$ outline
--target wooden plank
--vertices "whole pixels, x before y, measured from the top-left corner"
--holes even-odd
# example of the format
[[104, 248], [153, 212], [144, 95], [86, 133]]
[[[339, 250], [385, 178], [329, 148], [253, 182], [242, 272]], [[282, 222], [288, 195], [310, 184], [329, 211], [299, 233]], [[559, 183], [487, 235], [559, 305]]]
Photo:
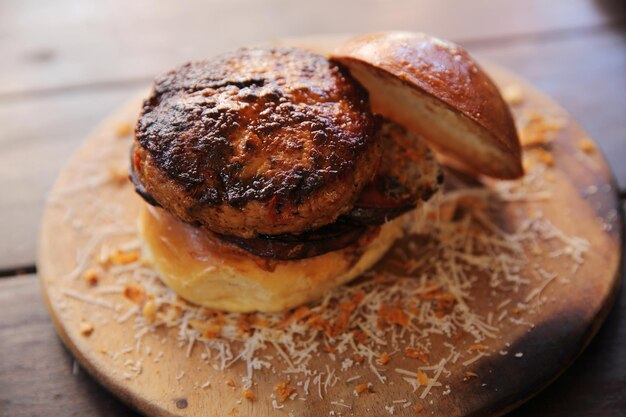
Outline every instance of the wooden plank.
[[42, 300], [37, 277], [33, 275], [23, 277], [9, 278], [0, 281], [0, 303], [3, 307], [3, 313], [0, 317], [0, 347], [3, 357], [0, 361], [0, 415], [17, 417], [36, 416], [111, 416], [128, 417], [137, 415], [100, 386], [82, 370], [75, 366], [73, 358], [63, 346], [57, 337]]
[[39, 225], [46, 193], [50, 188], [55, 177], [67, 158], [87, 134], [104, 117], [132, 94], [132, 90], [118, 88], [101, 91], [81, 91], [35, 99], [27, 99], [9, 103], [0, 103], [0, 148], [0, 188], [4, 191], [0, 197], [0, 237], [0, 271], [34, 264]]
[[[4, 150], [0, 155], [0, 189], [12, 191], [0, 196], [0, 235], [9, 237], [0, 241], [0, 270], [33, 264], [35, 260], [37, 232], [45, 195], [64, 161], [88, 133], [110, 111], [144, 85], [141, 81], [134, 87], [126, 85], [116, 87], [76, 89], [65, 93], [0, 102], [0, 146]], [[572, 113], [599, 143], [615, 173], [622, 190], [626, 190], [626, 164], [621, 163], [626, 151], [626, 143], [623, 139], [626, 123], [623, 112], [626, 107], [626, 77], [626, 39], [617, 32], [602, 32], [581, 38], [575, 37], [539, 42], [524, 41], [501, 45], [478, 45], [470, 50], [478, 55], [502, 64], [525, 77], [552, 96]]]
[[[137, 415], [96, 383], [81, 369], [77, 376], [72, 373], [73, 361], [57, 337], [43, 304], [36, 275], [0, 280], [0, 303], [3, 307], [3, 313], [0, 317], [0, 351], [4, 354], [0, 364], [0, 415], [19, 417], [42, 415], [111, 416], [128, 417]], [[615, 306], [598, 334], [589, 347], [570, 369], [545, 391], [510, 415], [512, 417], [532, 416], [541, 417], [554, 417], [558, 416], [581, 417], [600, 415], [607, 417], [620, 417], [626, 407], [626, 397], [622, 394], [626, 388], [626, 326], [626, 286], [622, 285], [621, 293]]]
[[392, 29], [422, 31], [453, 40], [489, 39], [597, 26], [623, 18], [624, 11], [607, 11], [597, 3], [584, 0], [519, 1], [515, 0], [461, 2], [453, 0], [398, 0], [391, 3], [378, 0], [351, 1], [319, 0], [313, 2], [233, 0], [192, 1], [178, 2], [145, 0], [129, 2], [121, 0], [103, 2], [72, 0], [53, 2], [31, 0], [3, 3], [0, 15], [0, 48], [3, 58], [3, 70], [0, 74], [0, 93], [7, 95], [72, 86], [125, 80], [150, 79], [156, 73], [184, 61], [196, 59], [238, 46], [252, 44], [279, 37], [319, 34], [350, 33]]

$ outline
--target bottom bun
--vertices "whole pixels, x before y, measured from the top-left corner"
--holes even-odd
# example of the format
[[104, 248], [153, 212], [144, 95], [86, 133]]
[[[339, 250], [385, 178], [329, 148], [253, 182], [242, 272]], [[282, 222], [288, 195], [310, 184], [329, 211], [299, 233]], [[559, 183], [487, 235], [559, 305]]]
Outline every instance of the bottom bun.
[[379, 261], [403, 233], [403, 216], [378, 227], [373, 227], [356, 243], [346, 248], [310, 258], [297, 260], [274, 260], [258, 257], [222, 241], [203, 230], [184, 223], [163, 210], [145, 205], [141, 209], [139, 221], [139, 232], [143, 242], [145, 260], [158, 271], [163, 281], [180, 296], [190, 301], [210, 308], [236, 312], [247, 312], [260, 311], [269, 312], [282, 311], [319, 298], [332, 289], [355, 278]]

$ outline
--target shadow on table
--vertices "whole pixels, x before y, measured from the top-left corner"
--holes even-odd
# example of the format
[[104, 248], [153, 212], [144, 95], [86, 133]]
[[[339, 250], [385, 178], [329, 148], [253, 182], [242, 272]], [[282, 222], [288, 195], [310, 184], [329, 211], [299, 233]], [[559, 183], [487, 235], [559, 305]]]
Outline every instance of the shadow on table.
[[566, 372], [549, 387], [527, 403], [511, 413], [507, 417], [539, 416], [546, 417], [552, 416], [583, 417], [601, 416], [606, 417], [622, 417], [626, 408], [626, 327], [624, 314], [626, 310], [626, 286], [622, 285], [618, 298], [615, 305], [601, 329], [586, 350]]
[[141, 415], [128, 407], [94, 380], [82, 367], [78, 366], [70, 352], [66, 348], [59, 340], [59, 352], [67, 363], [67, 368], [72, 370], [73, 374], [73, 388], [70, 392], [80, 398], [65, 398], [63, 393], [54, 394], [54, 401], [65, 403], [72, 406], [64, 407], [65, 410], [72, 410], [72, 413], [67, 415], [75, 416], [122, 417], [138, 417]]
[[626, 36], [626, 1], [622, 0], [595, 0], [595, 2], [600, 9], [611, 19], [613, 23], [611, 27], [616, 33], [620, 33]]

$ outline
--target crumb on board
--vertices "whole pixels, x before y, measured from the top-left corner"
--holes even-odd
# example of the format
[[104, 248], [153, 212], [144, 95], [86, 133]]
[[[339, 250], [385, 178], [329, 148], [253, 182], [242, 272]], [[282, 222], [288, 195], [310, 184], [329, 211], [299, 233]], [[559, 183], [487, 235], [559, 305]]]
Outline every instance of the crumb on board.
[[94, 327], [91, 323], [83, 321], [84, 322], [81, 322], [79, 327], [79, 331], [81, 335], [87, 337], [91, 335], [94, 331]]
[[142, 310], [143, 316], [150, 321], [152, 321], [155, 319], [157, 310], [156, 304], [152, 295], [150, 295], [144, 304]]
[[535, 165], [535, 163], [534, 159], [530, 158], [528, 153], [524, 152], [522, 156], [522, 165], [525, 172], [527, 172], [531, 170]]
[[365, 383], [360, 383], [355, 386], [354, 393], [358, 396], [369, 391], [368, 385]]
[[130, 122], [122, 122], [117, 125], [115, 131], [115, 135], [119, 138], [124, 138], [132, 134], [133, 130], [132, 126]]
[[488, 347], [484, 344], [472, 344], [469, 348], [470, 351], [483, 351], [487, 349]]
[[234, 387], [233, 388], [236, 386], [234, 380], [232, 378], [228, 378], [225, 382], [226, 385], [230, 387]]
[[127, 167], [123, 167], [112, 165], [108, 168], [108, 172], [110, 179], [114, 184], [121, 185], [126, 183], [129, 179], [129, 172]]
[[581, 138], [578, 142], [578, 148], [582, 151], [588, 154], [590, 154], [596, 151], [596, 146], [594, 142], [590, 139], [585, 137], [586, 138]]
[[141, 286], [137, 284], [127, 284], [124, 289], [124, 296], [135, 303], [139, 304], [144, 300], [145, 294], [145, 289]]
[[428, 375], [423, 371], [422, 370], [418, 370], [416, 374], [417, 379], [420, 385], [424, 385], [422, 386], [428, 385], [429, 379]]
[[544, 149], [537, 148], [534, 152], [535, 152], [537, 159], [542, 163], [547, 166], [553, 166], [554, 164], [554, 156], [548, 151]]
[[363, 355], [359, 354], [355, 354], [354, 356], [353, 354], [353, 359], [355, 363], [360, 364], [361, 364], [365, 361], [365, 357]]
[[404, 353], [406, 357], [417, 359], [423, 362], [428, 362], [429, 357], [426, 353], [418, 349], [412, 348], [406, 348]]
[[509, 105], [513, 106], [521, 104], [523, 101], [524, 96], [523, 95], [523, 90], [521, 86], [517, 84], [509, 84], [502, 89], [502, 95], [504, 99]]
[[117, 249], [109, 256], [108, 260], [111, 264], [116, 265], [126, 265], [138, 261], [140, 257], [140, 253], [138, 250], [124, 251]]
[[247, 400], [250, 401], [255, 401], [256, 399], [254, 392], [249, 389], [246, 389], [241, 392], [241, 396]]
[[546, 146], [551, 144], [554, 133], [558, 131], [563, 127], [563, 123], [559, 120], [555, 119], [549, 119], [544, 115], [534, 110], [529, 110], [523, 118], [524, 120], [519, 132], [520, 142], [523, 147]]
[[98, 268], [92, 267], [93, 268], [89, 268], [83, 273], [83, 278], [87, 284], [91, 286], [95, 286], [98, 284], [100, 272]]
[[478, 376], [475, 372], [469, 371], [465, 371], [465, 378], [468, 380], [475, 378], [479, 377]]
[[414, 405], [414, 411], [417, 413], [421, 413], [424, 409], [423, 405], [422, 405], [418, 403]]
[[278, 383], [274, 386], [274, 391], [278, 396], [278, 402], [283, 403], [290, 398], [292, 394], [297, 390], [293, 387], [287, 382], [282, 381]]

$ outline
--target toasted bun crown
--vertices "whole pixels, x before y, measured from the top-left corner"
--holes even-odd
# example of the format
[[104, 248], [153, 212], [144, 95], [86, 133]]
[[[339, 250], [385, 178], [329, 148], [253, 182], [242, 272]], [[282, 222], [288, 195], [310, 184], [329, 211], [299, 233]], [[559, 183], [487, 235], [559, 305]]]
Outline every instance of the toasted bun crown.
[[347, 67], [355, 78], [368, 89], [373, 110], [424, 136], [436, 149], [460, 163], [479, 173], [499, 178], [510, 179], [523, 175], [520, 145], [511, 113], [494, 83], [465, 50], [456, 45], [424, 34], [404, 32], [382, 32], [355, 37], [340, 46], [330, 57]]

